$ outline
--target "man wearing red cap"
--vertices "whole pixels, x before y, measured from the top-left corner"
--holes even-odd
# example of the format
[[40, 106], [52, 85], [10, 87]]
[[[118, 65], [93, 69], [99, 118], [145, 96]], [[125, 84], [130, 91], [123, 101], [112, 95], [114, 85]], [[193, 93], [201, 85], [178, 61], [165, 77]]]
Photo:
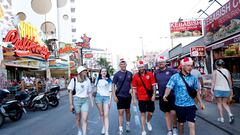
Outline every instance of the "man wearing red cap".
[[166, 86], [168, 82], [172, 75], [173, 75], [178, 72], [177, 71], [171, 68], [168, 68], [166, 64], [167, 64], [167, 60], [166, 57], [162, 56], [160, 56], [157, 60], [157, 65], [159, 69], [155, 71], [155, 80], [156, 78], [159, 94], [159, 106], [161, 111], [164, 112], [165, 116], [166, 123], [168, 130], [168, 134], [166, 135], [177, 135], [177, 121], [175, 109], [175, 98], [173, 90], [172, 92], [171, 92], [169, 97], [168, 98], [169, 102], [164, 102], [163, 100], [163, 96], [165, 92]]
[[193, 63], [192, 59], [188, 57], [185, 58], [181, 60], [181, 62], [182, 67], [181, 72], [176, 74], [171, 77], [166, 87], [165, 93], [163, 97], [163, 101], [167, 102], [169, 101], [167, 97], [169, 96], [171, 91], [174, 91], [175, 99], [175, 108], [178, 120], [179, 126], [179, 135], [183, 135], [184, 133], [184, 124], [187, 120], [189, 128], [189, 135], [195, 135], [195, 128], [196, 110], [197, 110], [194, 99], [197, 98], [199, 102], [201, 109], [205, 108], [202, 102], [198, 88], [198, 82], [197, 78], [190, 74], [192, 69]]
[[130, 107], [132, 98], [131, 93], [131, 88], [132, 76], [133, 76], [131, 72], [126, 70], [127, 63], [126, 62], [124, 59], [120, 59], [120, 63], [119, 65], [121, 69], [120, 71], [119, 71], [114, 75], [112, 87], [113, 95], [114, 99], [117, 104], [118, 114], [119, 114], [118, 118], [119, 122], [119, 135], [122, 135], [123, 133], [123, 123], [124, 111], [126, 114], [126, 131], [129, 132], [130, 130], [130, 117], [131, 119]]
[[[150, 122], [152, 118], [153, 113], [155, 109], [155, 107], [154, 103], [155, 99], [156, 87], [155, 88], [156, 82], [154, 76], [152, 73], [145, 70], [145, 66], [143, 61], [139, 61], [138, 66], [139, 71], [138, 73], [134, 75], [132, 83], [133, 93], [134, 101], [134, 105], [137, 105], [137, 98], [138, 96], [138, 103], [141, 114], [142, 130], [142, 135], [146, 135], [145, 125], [147, 124], [147, 127], [149, 131], [152, 131], [152, 127]], [[147, 116], [147, 122], [146, 119], [146, 112], [148, 113]], [[137, 93], [137, 97], [136, 96]]]

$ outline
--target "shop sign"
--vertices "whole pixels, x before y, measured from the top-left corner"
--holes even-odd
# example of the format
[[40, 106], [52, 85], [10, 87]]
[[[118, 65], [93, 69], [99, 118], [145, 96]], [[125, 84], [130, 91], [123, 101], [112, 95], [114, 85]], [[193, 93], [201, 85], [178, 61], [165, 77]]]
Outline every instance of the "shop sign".
[[13, 44], [14, 46], [15, 54], [20, 57], [33, 56], [42, 58], [46, 60], [49, 58], [50, 54], [49, 50], [48, 49], [45, 45], [41, 45], [37, 42], [35, 42], [35, 38], [33, 36], [32, 39], [29, 39], [28, 36], [25, 37], [21, 39], [19, 38], [19, 34], [17, 30], [10, 30], [4, 39], [4, 42], [9, 42]]
[[230, 36], [236, 33], [240, 32], [240, 1], [238, 0], [231, 0], [228, 2], [212, 14], [204, 20], [205, 28], [204, 27], [205, 33], [205, 44], [207, 44], [207, 45], [222, 39]]
[[190, 50], [190, 56], [193, 57], [198, 57], [205, 56], [205, 47], [203, 46], [194, 46], [196, 47], [191, 47]]
[[93, 58], [93, 54], [89, 53], [85, 54], [84, 53], [84, 58], [91, 59], [89, 58]]
[[192, 20], [190, 21], [174, 22], [170, 23], [170, 29], [171, 37], [174, 38], [189, 37], [193, 37], [202, 36], [202, 21], [200, 20]]
[[65, 47], [59, 49], [58, 52], [59, 54], [63, 54], [68, 53], [77, 52], [78, 50], [78, 48], [70, 46], [72, 45], [70, 44], [66, 44]]
[[212, 45], [208, 47], [207, 46], [207, 51], [208, 51], [220, 48], [226, 46], [233, 44], [237, 44], [240, 43], [240, 35], [235, 37], [234, 37], [227, 40], [223, 42], [221, 42], [217, 44]]
[[2, 7], [1, 2], [0, 5], [0, 18], [1, 20], [4, 16], [3, 8]]
[[24, 21], [20, 21], [19, 26], [19, 30], [21, 39], [22, 38], [27, 37], [29, 37], [27, 38], [31, 40], [32, 38], [34, 42], [35, 41], [40, 42], [38, 34], [38, 29], [34, 26], [29, 23], [28, 23]]
[[90, 44], [91, 38], [86, 36], [86, 34], [83, 34], [83, 36], [81, 38], [83, 42], [80, 42], [76, 43], [76, 45], [82, 48], [89, 49], [90, 49]]

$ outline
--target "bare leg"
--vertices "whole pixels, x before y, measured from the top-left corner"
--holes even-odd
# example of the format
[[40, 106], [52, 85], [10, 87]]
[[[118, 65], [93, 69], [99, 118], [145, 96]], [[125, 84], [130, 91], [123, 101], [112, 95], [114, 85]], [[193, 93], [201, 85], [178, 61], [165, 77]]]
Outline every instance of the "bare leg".
[[191, 122], [188, 122], [189, 129], [190, 135], [195, 135], [195, 123]]
[[176, 111], [171, 111], [173, 122], [173, 127], [175, 128], [176, 127], [177, 129], [177, 118]]
[[105, 132], [108, 133], [109, 127], [109, 105], [108, 104], [104, 104], [104, 122]]
[[124, 111], [125, 110], [122, 109], [118, 110], [119, 115], [118, 119], [119, 117], [119, 127], [123, 127], [123, 119]]
[[152, 118], [153, 113], [149, 112], [148, 113], [147, 118], [147, 122], [150, 122]]
[[83, 134], [86, 135], [87, 129], [87, 122], [88, 116], [88, 112], [82, 112], [82, 126]]
[[104, 115], [103, 108], [103, 104], [97, 104], [97, 108], [98, 108], [101, 120], [103, 124], [104, 127]]
[[81, 116], [80, 113], [76, 113], [76, 124], [79, 131], [81, 127], [80, 128], [81, 123], [80, 125], [81, 120]]
[[141, 119], [142, 127], [142, 131], [145, 131], [146, 119], [146, 114], [145, 113], [141, 113]]
[[125, 110], [126, 114], [126, 121], [129, 122], [130, 122], [131, 116], [131, 114], [130, 109], [127, 109]]
[[228, 98], [223, 98], [222, 105], [223, 103], [223, 106], [228, 113], [228, 115], [232, 115], [229, 105], [227, 104]]
[[168, 130], [172, 130], [172, 124], [170, 114], [171, 113], [167, 112], [166, 111], [165, 116], [166, 123]]
[[184, 123], [179, 123], [179, 135], [184, 135]]
[[222, 102], [222, 98], [216, 98], [217, 100], [217, 104], [219, 113], [221, 118], [223, 118], [223, 111]]

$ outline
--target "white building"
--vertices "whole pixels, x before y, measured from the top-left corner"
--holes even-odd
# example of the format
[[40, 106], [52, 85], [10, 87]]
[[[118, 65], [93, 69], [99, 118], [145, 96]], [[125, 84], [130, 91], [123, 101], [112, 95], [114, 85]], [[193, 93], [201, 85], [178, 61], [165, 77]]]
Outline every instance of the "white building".
[[84, 50], [83, 54], [91, 53], [94, 56], [91, 58], [84, 58], [84, 62], [83, 62], [86, 66], [90, 68], [97, 69], [102, 68], [98, 65], [97, 61], [99, 61], [101, 57], [102, 58], [106, 58], [107, 61], [111, 63], [109, 64], [112, 65], [113, 61], [112, 54], [109, 50], [105, 49], [107, 50], [102, 49], [92, 48], [89, 50]]

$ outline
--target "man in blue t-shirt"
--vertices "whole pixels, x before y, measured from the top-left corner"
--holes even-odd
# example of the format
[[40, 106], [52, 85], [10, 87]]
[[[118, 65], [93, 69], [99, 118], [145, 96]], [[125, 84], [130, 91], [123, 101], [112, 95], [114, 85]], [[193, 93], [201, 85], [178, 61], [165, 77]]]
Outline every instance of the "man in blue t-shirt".
[[127, 63], [126, 62], [124, 59], [120, 59], [120, 63], [119, 65], [121, 69], [120, 71], [119, 71], [114, 75], [112, 87], [113, 95], [114, 99], [117, 104], [117, 106], [119, 117], [119, 135], [122, 135], [123, 133], [123, 124], [124, 110], [126, 113], [126, 131], [129, 132], [130, 130], [130, 120], [131, 116], [130, 111], [130, 107], [132, 98], [131, 93], [131, 87], [132, 77], [133, 77], [132, 73], [126, 70]]
[[166, 65], [166, 57], [162, 56], [160, 56], [157, 61], [158, 70], [155, 73], [155, 78], [158, 85], [159, 97], [159, 102], [160, 110], [165, 113], [165, 117], [166, 123], [168, 130], [168, 134], [166, 135], [177, 135], [177, 119], [175, 109], [175, 98], [173, 90], [168, 97], [168, 102], [164, 102], [163, 97], [163, 96], [165, 93], [166, 86], [169, 80], [177, 71], [171, 68], [168, 68]]
[[187, 120], [189, 127], [189, 135], [195, 135], [195, 124], [196, 110], [197, 110], [194, 99], [190, 96], [186, 85], [184, 82], [184, 79], [186, 82], [191, 88], [197, 91], [197, 95], [196, 98], [198, 99], [201, 109], [205, 108], [202, 102], [198, 88], [198, 81], [194, 76], [190, 74], [192, 69], [193, 62], [191, 58], [187, 57], [180, 61], [182, 66], [181, 72], [176, 74], [171, 77], [167, 85], [167, 86], [163, 99], [166, 102], [168, 102], [168, 98], [166, 98], [170, 95], [171, 91], [174, 91], [175, 99], [175, 106], [177, 117], [179, 124], [179, 135], [183, 135], [184, 133], [184, 124]]

